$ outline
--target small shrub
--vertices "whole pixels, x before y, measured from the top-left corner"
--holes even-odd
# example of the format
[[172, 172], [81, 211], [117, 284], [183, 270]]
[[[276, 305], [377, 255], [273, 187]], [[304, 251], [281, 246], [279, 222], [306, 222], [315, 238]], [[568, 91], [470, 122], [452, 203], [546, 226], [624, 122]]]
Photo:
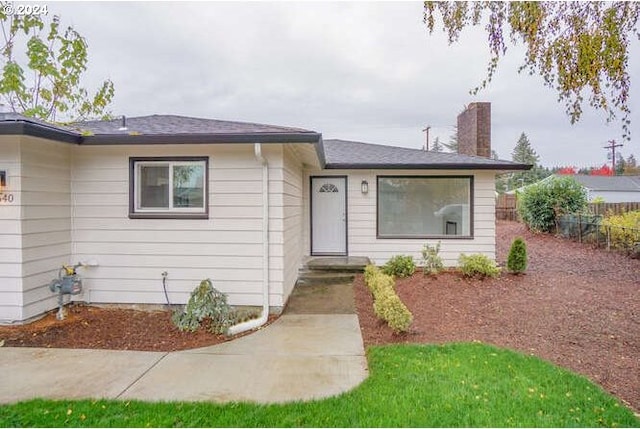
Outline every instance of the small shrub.
[[527, 267], [527, 253], [526, 244], [521, 237], [517, 237], [512, 243], [508, 256], [507, 263], [507, 267], [508, 271], [518, 274], [525, 272]]
[[426, 275], [426, 274], [435, 275], [443, 270], [444, 266], [442, 259], [439, 255], [440, 247], [441, 243], [439, 241], [436, 245], [432, 246], [425, 244], [423, 246], [422, 252], [423, 274]]
[[391, 258], [382, 268], [382, 272], [388, 275], [391, 275], [400, 278], [407, 277], [411, 275], [415, 272], [416, 266], [412, 256], [396, 255]]
[[617, 215], [608, 214], [602, 221], [600, 229], [603, 234], [610, 233], [609, 238], [613, 247], [628, 250], [632, 250], [637, 243], [640, 243], [640, 211], [631, 211]]
[[237, 323], [238, 319], [247, 320], [256, 316], [245, 314], [240, 314], [227, 303], [227, 295], [214, 288], [210, 279], [205, 279], [193, 291], [187, 304], [183, 310], [174, 312], [172, 320], [176, 327], [182, 331], [189, 331], [193, 332], [200, 328], [203, 323], [208, 325], [208, 330], [213, 333], [218, 334], [226, 333], [229, 327]]
[[459, 258], [459, 263], [460, 269], [464, 276], [469, 277], [476, 277], [480, 278], [489, 277], [497, 277], [500, 272], [500, 268], [496, 266], [495, 262], [490, 259], [486, 255], [478, 254], [469, 255], [461, 254]]

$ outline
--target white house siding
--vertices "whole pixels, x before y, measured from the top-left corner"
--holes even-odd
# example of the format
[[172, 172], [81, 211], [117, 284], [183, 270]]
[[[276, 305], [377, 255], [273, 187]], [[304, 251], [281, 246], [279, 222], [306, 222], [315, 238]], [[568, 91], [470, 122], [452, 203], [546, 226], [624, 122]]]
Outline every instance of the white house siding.
[[[306, 256], [310, 254], [309, 176], [318, 175], [346, 175], [348, 179], [348, 205], [347, 210], [348, 232], [348, 256], [366, 256], [379, 265], [384, 264], [390, 257], [400, 254], [412, 255], [416, 261], [420, 261], [422, 245], [426, 243], [433, 244], [441, 242], [440, 254], [446, 266], [455, 266], [460, 253], [482, 253], [495, 260], [496, 255], [495, 230], [495, 171], [445, 170], [431, 171], [423, 170], [306, 170], [304, 184], [304, 247]], [[377, 192], [376, 187], [378, 175], [409, 175], [424, 176], [435, 175], [474, 176], [474, 237], [470, 239], [376, 239], [376, 204]], [[369, 194], [361, 194], [361, 180], [367, 180], [369, 187]]]
[[284, 178], [283, 200], [284, 234], [283, 238], [284, 242], [284, 264], [283, 303], [285, 303], [294, 286], [298, 276], [298, 272], [304, 251], [303, 250], [303, 176], [302, 163], [291, 149], [287, 148], [284, 152], [284, 166], [283, 170]]
[[[167, 271], [167, 292], [171, 303], [186, 303], [190, 293], [202, 279], [211, 278], [215, 287], [228, 295], [232, 305], [262, 305], [262, 165], [255, 159], [253, 144], [231, 145], [217, 144], [213, 145], [103, 146], [75, 146], [73, 153], [72, 182], [73, 214], [73, 260], [95, 259], [99, 266], [81, 270], [86, 282], [83, 300], [96, 303], [136, 303], [165, 304], [161, 272]], [[129, 158], [142, 156], [209, 156], [209, 219], [128, 219], [129, 183]], [[271, 305], [283, 306], [283, 197], [284, 179], [281, 144], [263, 145], [263, 153], [269, 161], [270, 264]]]
[[57, 275], [62, 265], [68, 263], [71, 251], [70, 166], [71, 145], [30, 137], [3, 137], [1, 163], [9, 168], [9, 186], [7, 190], [13, 192], [17, 200], [12, 204], [2, 205], [0, 209], [0, 221], [3, 225], [0, 234], [0, 252], [5, 256], [0, 263], [1, 300], [0, 309], [0, 322], [9, 323], [28, 319], [56, 306], [56, 296], [50, 292], [48, 285]]
[[7, 186], [4, 190], [5, 193], [13, 195], [14, 199], [12, 203], [0, 201], [0, 323], [9, 323], [13, 321], [22, 320], [22, 235], [20, 181], [21, 168], [20, 161], [20, 137], [12, 136], [2, 136], [0, 142], [0, 170], [8, 171]]

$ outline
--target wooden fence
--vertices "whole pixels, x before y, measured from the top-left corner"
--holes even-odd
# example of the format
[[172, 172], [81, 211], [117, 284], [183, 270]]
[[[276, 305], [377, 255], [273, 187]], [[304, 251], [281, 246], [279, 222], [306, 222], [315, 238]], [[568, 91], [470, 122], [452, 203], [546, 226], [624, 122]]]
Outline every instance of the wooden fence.
[[502, 194], [497, 197], [496, 204], [496, 220], [503, 220], [518, 221], [519, 219], [517, 213], [517, 200], [515, 195]]
[[[500, 194], [496, 200], [496, 220], [505, 220], [518, 221], [519, 219], [517, 213], [517, 200], [515, 195]], [[630, 211], [640, 211], [640, 202], [626, 202], [622, 203], [589, 203], [589, 211], [596, 215], [605, 215], [610, 212], [618, 214]]]
[[597, 215], [605, 215], [610, 211], [616, 214], [620, 214], [624, 212], [633, 211], [640, 211], [640, 202], [626, 202], [624, 203], [589, 203], [589, 210], [593, 213]]

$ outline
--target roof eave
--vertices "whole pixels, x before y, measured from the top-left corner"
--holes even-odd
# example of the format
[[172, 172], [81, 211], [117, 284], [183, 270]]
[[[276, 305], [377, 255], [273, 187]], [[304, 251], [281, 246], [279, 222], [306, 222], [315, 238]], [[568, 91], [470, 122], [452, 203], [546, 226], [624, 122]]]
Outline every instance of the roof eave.
[[26, 121], [18, 120], [16, 121], [8, 121], [0, 122], [0, 135], [24, 135], [58, 141], [68, 143], [79, 144], [83, 137], [73, 132], [68, 132], [64, 130]]
[[373, 163], [327, 163], [324, 168], [327, 169], [375, 169], [398, 170], [409, 170], [413, 169], [428, 170], [488, 170], [513, 171], [528, 170], [532, 168], [532, 165], [522, 164], [505, 165], [485, 164], [459, 163], [418, 164], [395, 164]]

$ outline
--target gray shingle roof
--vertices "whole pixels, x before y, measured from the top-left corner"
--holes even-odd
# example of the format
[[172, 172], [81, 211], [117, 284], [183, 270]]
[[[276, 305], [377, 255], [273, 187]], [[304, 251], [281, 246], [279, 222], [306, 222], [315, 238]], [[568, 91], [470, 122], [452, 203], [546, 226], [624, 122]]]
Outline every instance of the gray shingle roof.
[[24, 134], [87, 145], [168, 144], [263, 143], [311, 143], [318, 144], [321, 140], [321, 133], [297, 128], [242, 122], [237, 122], [169, 115], [156, 115], [127, 118], [125, 128], [121, 118], [107, 121], [88, 121], [67, 125], [51, 124], [14, 113], [0, 114], [0, 134]]
[[632, 192], [640, 192], [640, 176], [601, 176], [579, 175], [573, 175], [572, 177], [586, 188], [593, 191], [609, 191]]
[[329, 139], [323, 141], [324, 156], [326, 161], [326, 169], [368, 169], [372, 168], [397, 169], [485, 169], [508, 170], [522, 170], [531, 168], [531, 166], [502, 160], [495, 160], [482, 157], [463, 155], [455, 153], [437, 152], [431, 152], [415, 149], [342, 140]]
[[221, 134], [283, 133], [312, 133], [313, 131], [297, 128], [251, 123], [198, 118], [173, 115], [151, 115], [147, 116], [125, 118], [126, 129], [122, 129], [123, 122], [122, 118], [106, 121], [86, 121], [73, 124], [73, 127], [82, 132], [89, 132], [95, 135], [128, 135], [137, 133], [147, 135]]
[[86, 121], [66, 126], [54, 125], [13, 113], [2, 113], [0, 117], [0, 134], [27, 134], [85, 145], [138, 144], [148, 145], [186, 143], [314, 143], [321, 162], [329, 169], [479, 169], [502, 170], [525, 170], [531, 166], [507, 161], [449, 153], [426, 152], [422, 150], [342, 140], [322, 140], [320, 133], [297, 128], [242, 122], [237, 122], [169, 115], [155, 115], [127, 118], [125, 130], [121, 118], [108, 121]]

